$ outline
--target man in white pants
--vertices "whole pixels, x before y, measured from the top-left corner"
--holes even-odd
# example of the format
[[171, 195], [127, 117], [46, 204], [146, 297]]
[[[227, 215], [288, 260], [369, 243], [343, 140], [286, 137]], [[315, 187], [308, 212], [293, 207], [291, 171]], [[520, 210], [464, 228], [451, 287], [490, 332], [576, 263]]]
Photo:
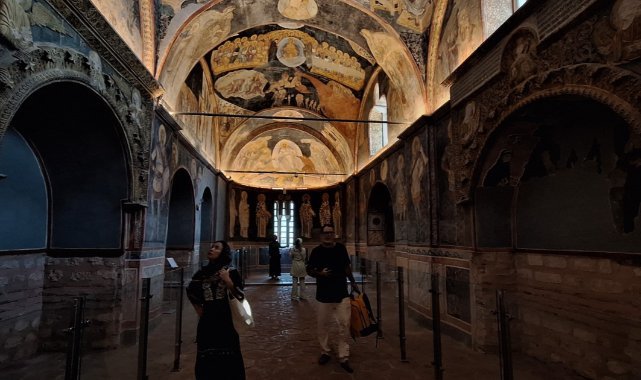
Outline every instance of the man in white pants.
[[349, 373], [353, 372], [349, 362], [349, 337], [350, 315], [351, 311], [349, 294], [346, 280], [349, 278], [353, 291], [360, 292], [353, 276], [349, 256], [344, 245], [335, 241], [335, 231], [331, 225], [326, 225], [321, 228], [321, 244], [312, 250], [307, 267], [308, 274], [317, 279], [316, 298], [318, 302], [317, 327], [318, 337], [322, 352], [318, 364], [325, 365], [331, 358], [330, 353], [329, 336], [330, 324], [335, 321], [338, 325], [338, 333], [336, 337], [337, 354], [341, 367]]

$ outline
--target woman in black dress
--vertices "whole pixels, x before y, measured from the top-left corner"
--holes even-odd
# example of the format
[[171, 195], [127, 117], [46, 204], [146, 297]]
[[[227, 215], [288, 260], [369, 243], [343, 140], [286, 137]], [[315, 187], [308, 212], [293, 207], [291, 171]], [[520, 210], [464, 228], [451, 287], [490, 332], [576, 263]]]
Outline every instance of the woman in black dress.
[[209, 263], [195, 274], [187, 289], [187, 295], [200, 318], [197, 329], [197, 354], [195, 370], [195, 380], [245, 380], [244, 364], [240, 346], [239, 336], [234, 327], [229, 302], [229, 294], [239, 299], [243, 299], [244, 295], [242, 291], [240, 275], [236, 269], [230, 268], [231, 258], [231, 247], [223, 240], [214, 243], [208, 253]]

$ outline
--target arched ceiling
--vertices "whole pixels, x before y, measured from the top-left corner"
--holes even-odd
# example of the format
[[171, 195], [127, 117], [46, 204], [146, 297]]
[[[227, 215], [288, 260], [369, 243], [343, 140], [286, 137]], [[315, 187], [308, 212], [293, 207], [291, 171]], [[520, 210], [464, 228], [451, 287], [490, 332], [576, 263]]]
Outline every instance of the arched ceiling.
[[[155, 29], [153, 40], [157, 59], [152, 65], [143, 60], [165, 89], [163, 103], [184, 127], [182, 133], [209, 160], [235, 182], [255, 187], [302, 188], [328, 186], [342, 181], [370, 161], [366, 123], [353, 121], [369, 119], [369, 111], [376, 102], [374, 87], [386, 97], [389, 120], [400, 124], [389, 124], [390, 143], [411, 123], [434, 107], [429, 98], [445, 98], [425, 85], [437, 87], [464, 57], [446, 58], [459, 51], [438, 45], [443, 30], [454, 43], [475, 27], [477, 35], [482, 33], [479, 20], [473, 25], [463, 25], [466, 21], [480, 19], [480, 0], [215, 0], [159, 0], [153, 10]], [[142, 58], [149, 57], [149, 20], [145, 20], [150, 2], [139, 0], [91, 0], [120, 34], [130, 34], [124, 39]], [[428, 63], [428, 56], [444, 64]], [[202, 113], [196, 116], [179, 114], [184, 112]]]

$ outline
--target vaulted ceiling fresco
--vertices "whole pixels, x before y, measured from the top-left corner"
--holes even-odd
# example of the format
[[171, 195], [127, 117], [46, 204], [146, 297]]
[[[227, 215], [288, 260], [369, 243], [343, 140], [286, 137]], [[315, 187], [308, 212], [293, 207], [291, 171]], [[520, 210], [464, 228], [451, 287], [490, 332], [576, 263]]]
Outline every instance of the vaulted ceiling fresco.
[[379, 90], [386, 98], [389, 120], [399, 124], [390, 125], [388, 139], [392, 144], [400, 132], [422, 115], [432, 111], [448, 100], [447, 76], [484, 40], [483, 10], [481, 0], [230, 0], [159, 0], [155, 2], [135, 0], [91, 0], [165, 88], [163, 104], [183, 126], [182, 133], [212, 164], [237, 183], [259, 187], [308, 188], [336, 184], [356, 172], [371, 160], [367, 135], [369, 114]]

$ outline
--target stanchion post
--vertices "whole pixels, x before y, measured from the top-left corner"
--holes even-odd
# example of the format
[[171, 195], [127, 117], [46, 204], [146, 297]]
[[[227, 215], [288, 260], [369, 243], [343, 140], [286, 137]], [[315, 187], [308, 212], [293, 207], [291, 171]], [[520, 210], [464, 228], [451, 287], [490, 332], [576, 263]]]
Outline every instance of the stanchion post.
[[433, 363], [435, 380], [443, 380], [442, 356], [441, 335], [440, 303], [439, 277], [438, 273], [433, 273], [431, 276], [431, 287], [430, 292], [432, 295], [432, 313], [433, 343], [434, 359]]
[[499, 348], [501, 371], [501, 380], [513, 380], [513, 373], [511, 349], [510, 339], [509, 316], [506, 312], [505, 307], [503, 290], [496, 290], [497, 314], [498, 326], [499, 344]]
[[178, 272], [180, 277], [180, 285], [178, 291], [176, 310], [175, 337], [175, 349], [174, 362], [172, 371], [176, 372], [180, 371], [180, 358], [181, 354], [182, 334], [183, 301], [184, 285], [184, 268], [180, 267]]
[[376, 283], [377, 305], [377, 319], [378, 323], [377, 336], [377, 346], [378, 344], [378, 340], [383, 339], [382, 320], [383, 322], [382, 307], [382, 303], [381, 296], [382, 290], [381, 277], [380, 262], [376, 261]]
[[406, 348], [405, 321], [404, 288], [404, 271], [402, 267], [397, 267], [398, 279], [398, 293], [399, 315], [399, 337], [400, 341], [401, 361], [405, 362], [407, 361]]
[[88, 325], [89, 321], [84, 319], [85, 297], [76, 297], [73, 301], [73, 312], [71, 318], [71, 326], [64, 331], [69, 334], [69, 338], [67, 352], [65, 374], [65, 380], [79, 380], [81, 371], [81, 360], [82, 340], [84, 327]]
[[147, 354], [148, 338], [149, 322], [150, 300], [152, 296], [150, 293], [150, 278], [144, 278], [142, 282], [141, 314], [139, 339], [139, 343], [137, 380], [147, 380], [148, 378], [146, 371], [147, 363]]

